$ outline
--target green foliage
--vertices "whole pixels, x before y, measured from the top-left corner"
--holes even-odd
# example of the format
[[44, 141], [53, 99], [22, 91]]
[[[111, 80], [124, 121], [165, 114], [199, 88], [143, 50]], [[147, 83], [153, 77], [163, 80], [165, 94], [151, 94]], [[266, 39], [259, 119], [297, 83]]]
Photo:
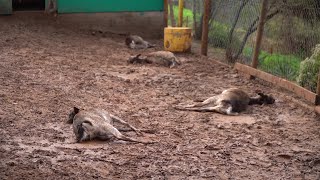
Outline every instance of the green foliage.
[[[242, 54], [244, 56], [247, 58], [251, 58], [253, 55], [253, 48], [251, 47], [245, 47]], [[260, 64], [262, 64], [264, 59], [268, 56], [270, 56], [270, 54], [265, 51], [260, 51], [260, 53], [258, 57], [259, 63]]]
[[[228, 44], [228, 38], [230, 30], [230, 27], [226, 25], [219, 22], [214, 21], [212, 24], [212, 27], [210, 31], [209, 32], [209, 42], [213, 47], [220, 48], [227, 48]], [[239, 40], [238, 36], [234, 36], [231, 43], [231, 47], [234, 49], [238, 48], [240, 45], [240, 38]]]
[[320, 65], [320, 44], [318, 44], [314, 50], [314, 51], [311, 57], [310, 58], [306, 58], [302, 63], [301, 61], [301, 68], [300, 66], [299, 76], [297, 80], [299, 84], [300, 85], [314, 92], [316, 92], [317, 82]]
[[[228, 36], [230, 31], [230, 27], [226, 25], [216, 21], [213, 21], [211, 29], [210, 27], [209, 36], [209, 42], [213, 47], [220, 48], [226, 48], [227, 46]], [[184, 26], [187, 23], [189, 27], [192, 27], [193, 23], [193, 11], [189, 9], [184, 8], [183, 13], [183, 21]], [[239, 47], [241, 42], [238, 36], [234, 36], [232, 40], [232, 44], [231, 45], [233, 49], [235, 49]], [[177, 24], [178, 20], [179, 10], [178, 6], [173, 6], [174, 12], [174, 17]], [[199, 13], [196, 16], [198, 22], [200, 22], [201, 17]], [[171, 22], [168, 23], [171, 24]], [[170, 22], [170, 17], [169, 20]]]
[[[299, 66], [300, 68], [301, 59], [298, 57], [292, 55], [272, 54], [269, 53], [265, 51], [260, 51], [259, 57], [258, 58], [259, 62], [259, 66], [258, 68], [263, 70], [264, 71], [277, 76], [293, 81], [295, 81], [299, 73]], [[245, 49], [244, 47], [243, 55], [246, 57], [252, 57], [253, 49], [250, 47], [246, 47]]]
[[266, 72], [270, 73], [277, 76], [293, 81], [295, 81], [298, 75], [301, 60], [300, 59], [296, 57], [291, 55], [271, 54], [265, 52], [260, 55], [260, 58], [261, 56], [259, 68]]
[[213, 26], [211, 31], [209, 31], [209, 43], [214, 47], [222, 48], [226, 48], [227, 46], [228, 35], [230, 28], [227, 26], [223, 24], [219, 23], [215, 21], [212, 23], [212, 27]]
[[[184, 27], [187, 23], [188, 27], [192, 27], [193, 23], [193, 11], [189, 9], [184, 8], [183, 13], [183, 23]], [[179, 7], [177, 6], [173, 6], [174, 14], [174, 18], [177, 24], [178, 20], [179, 12]], [[198, 23], [200, 19], [200, 15], [198, 13], [196, 16]], [[171, 26], [171, 21], [169, 17], [169, 23]], [[168, 8], [170, 8], [169, 6]], [[170, 14], [170, 11], [169, 12]]]

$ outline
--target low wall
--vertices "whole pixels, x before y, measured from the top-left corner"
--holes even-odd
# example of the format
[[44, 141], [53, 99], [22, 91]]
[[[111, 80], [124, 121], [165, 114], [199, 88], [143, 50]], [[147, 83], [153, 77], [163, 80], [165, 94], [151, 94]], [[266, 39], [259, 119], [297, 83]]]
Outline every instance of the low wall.
[[122, 12], [120, 13], [99, 13], [77, 14], [58, 14], [57, 18], [62, 24], [75, 25], [80, 28], [87, 29], [85, 28], [97, 30], [106, 31], [117, 33], [137, 34], [149, 38], [163, 38], [163, 29], [164, 25], [163, 12]]

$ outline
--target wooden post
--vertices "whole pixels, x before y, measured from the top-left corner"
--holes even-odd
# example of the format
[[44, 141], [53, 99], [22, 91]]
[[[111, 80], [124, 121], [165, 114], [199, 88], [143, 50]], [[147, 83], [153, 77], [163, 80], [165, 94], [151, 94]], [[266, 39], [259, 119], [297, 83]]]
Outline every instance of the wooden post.
[[168, 25], [168, 0], [164, 0], [164, 13], [163, 11], [164, 15], [164, 27], [167, 27]]
[[211, 10], [211, 0], [205, 0], [204, 10], [203, 21], [202, 33], [201, 54], [207, 56], [208, 48], [208, 39], [209, 27], [208, 25], [209, 21], [209, 17]]
[[262, 5], [262, 7], [260, 15], [258, 27], [257, 31], [257, 35], [256, 40], [254, 52], [252, 60], [252, 66], [253, 68], [257, 68], [258, 64], [258, 59], [260, 50], [261, 42], [263, 36], [263, 32], [266, 16], [267, 12], [268, 0], [263, 0]]
[[178, 27], [182, 27], [183, 23], [183, 14], [184, 4], [184, 0], [179, 0], [179, 16], [178, 23]]
[[170, 14], [169, 12], [170, 16], [171, 25], [172, 27], [176, 27], [176, 25], [174, 15], [173, 3], [172, 0], [168, 0], [169, 6], [169, 10]]
[[316, 92], [317, 96], [316, 105], [320, 105], [320, 71], [319, 69], [318, 77], [317, 88]]

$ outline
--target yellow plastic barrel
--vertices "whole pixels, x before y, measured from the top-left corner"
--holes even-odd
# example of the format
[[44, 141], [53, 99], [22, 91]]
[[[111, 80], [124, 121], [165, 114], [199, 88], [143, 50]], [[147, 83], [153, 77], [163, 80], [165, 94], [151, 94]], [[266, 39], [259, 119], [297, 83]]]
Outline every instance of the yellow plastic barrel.
[[175, 52], [189, 52], [191, 51], [192, 35], [191, 37], [192, 30], [191, 28], [185, 27], [166, 27], [164, 30], [164, 49], [168, 51]]

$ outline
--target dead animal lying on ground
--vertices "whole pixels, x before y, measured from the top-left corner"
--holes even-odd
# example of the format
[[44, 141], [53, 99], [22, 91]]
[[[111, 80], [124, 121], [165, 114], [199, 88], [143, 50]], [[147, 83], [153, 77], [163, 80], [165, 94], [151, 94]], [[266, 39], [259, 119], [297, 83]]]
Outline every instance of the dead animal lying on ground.
[[139, 36], [135, 35], [130, 35], [127, 37], [126, 38], [125, 42], [128, 47], [132, 49], [145, 49], [153, 47], [155, 47], [155, 45], [153, 44], [151, 44], [147, 41], [143, 40], [143, 38]]
[[142, 56], [143, 55], [139, 54], [135, 56], [131, 56], [128, 61], [128, 63], [135, 64], [155, 64], [169, 67], [171, 68], [176, 67], [176, 66], [181, 64], [172, 52], [166, 51], [155, 51], [157, 52], [152, 52]]
[[146, 144], [153, 143], [151, 142], [145, 142], [137, 140], [133, 138], [128, 137], [122, 134], [118, 129], [113, 126], [114, 122], [117, 122], [124, 125], [128, 126], [138, 134], [141, 134], [141, 131], [131, 125], [125, 121], [118, 117], [108, 113], [107, 111], [101, 109], [81, 110], [78, 108], [74, 107], [72, 111], [69, 115], [68, 123], [73, 123], [73, 130], [77, 140], [77, 142], [81, 142], [93, 139], [107, 140], [113, 137], [120, 140], [135, 142]]
[[247, 93], [240, 89], [236, 88], [232, 88], [225, 90], [220, 94], [209, 98], [202, 102], [194, 104], [194, 105], [175, 107], [176, 109], [181, 110], [191, 111], [208, 112], [215, 112], [228, 115], [238, 115], [238, 113], [246, 110], [248, 106], [248, 105], [259, 104], [259, 105], [266, 104], [272, 104], [276, 101], [275, 100], [272, 96], [266, 95], [262, 93], [258, 93], [258, 96], [254, 97], [250, 97]]

